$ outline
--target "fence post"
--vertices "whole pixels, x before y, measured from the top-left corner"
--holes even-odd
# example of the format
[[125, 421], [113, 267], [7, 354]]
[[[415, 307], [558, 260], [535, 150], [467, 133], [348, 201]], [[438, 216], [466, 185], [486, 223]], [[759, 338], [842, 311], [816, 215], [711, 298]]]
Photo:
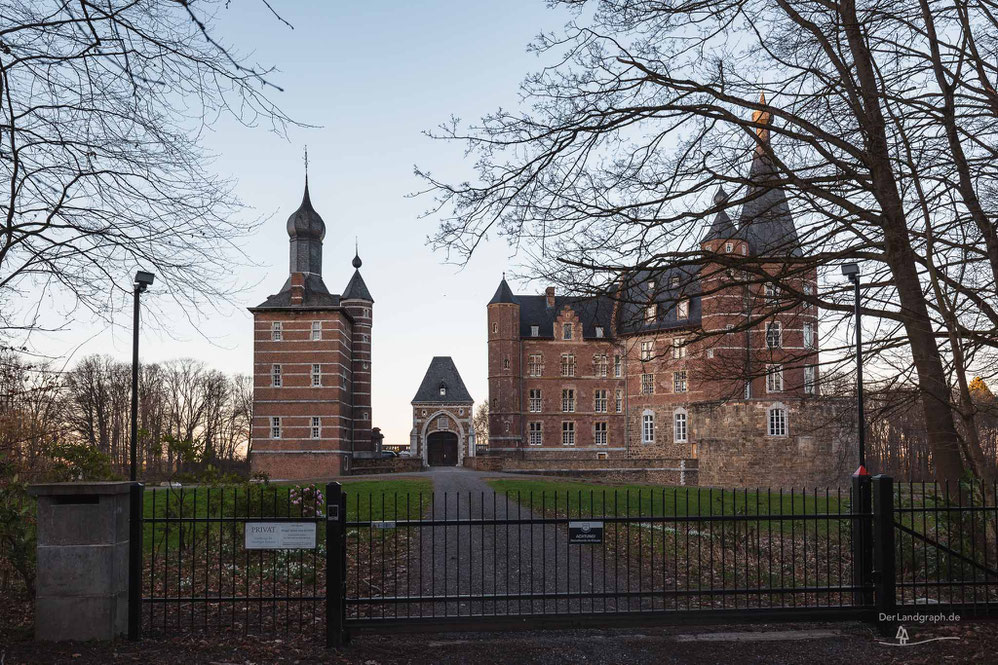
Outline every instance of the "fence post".
[[143, 543], [144, 484], [140, 483], [132, 483], [130, 488], [129, 505], [129, 553], [128, 576], [128, 640], [136, 641], [141, 638]]
[[851, 510], [854, 516], [852, 520], [853, 576], [853, 585], [858, 588], [854, 591], [854, 605], [862, 607], [872, 607], [874, 602], [872, 585], [873, 581], [872, 571], [873, 565], [873, 535], [871, 491], [871, 480], [869, 475], [857, 473], [852, 476], [853, 504]]
[[889, 624], [885, 616], [893, 614], [896, 607], [896, 576], [893, 489], [893, 479], [885, 474], [873, 477], [873, 506], [875, 517], [874, 556], [874, 578], [876, 586], [876, 607], [878, 615], [878, 622]]
[[326, 485], [326, 647], [341, 646], [347, 642], [349, 637], [345, 627], [346, 559], [345, 525], [346, 519], [346, 497], [343, 493], [341, 483], [331, 482]]

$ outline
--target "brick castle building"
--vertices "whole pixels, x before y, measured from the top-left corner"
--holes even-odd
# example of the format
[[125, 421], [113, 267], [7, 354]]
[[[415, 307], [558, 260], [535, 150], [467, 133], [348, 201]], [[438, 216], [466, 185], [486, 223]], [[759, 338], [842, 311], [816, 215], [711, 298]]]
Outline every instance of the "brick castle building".
[[290, 275], [279, 292], [251, 310], [254, 320], [254, 395], [250, 460], [252, 472], [264, 472], [274, 479], [297, 479], [327, 477], [349, 472], [351, 458], [376, 456], [380, 451], [380, 437], [376, 427], [372, 432], [371, 391], [371, 346], [373, 299], [360, 273], [362, 262], [357, 252], [352, 262], [354, 272], [341, 295], [330, 293], [322, 277], [322, 244], [326, 230], [323, 220], [311, 204], [307, 178], [301, 206], [288, 218], [287, 229], [290, 239]]
[[[716, 482], [757, 482], [775, 454], [787, 465], [823, 464], [822, 455], [844, 457], [847, 446], [841, 427], [822, 434], [814, 426], [833, 417], [819, 396], [818, 311], [807, 299], [816, 290], [816, 270], [789, 270], [787, 256], [801, 256], [801, 248], [784, 191], [762, 186], [774, 167], [761, 145], [753, 155], [749, 178], [752, 183], [737, 224], [722, 210], [705, 230], [700, 246], [708, 260], [701, 264], [627, 275], [614, 293], [599, 297], [558, 296], [551, 287], [542, 295], [515, 295], [503, 278], [488, 307], [489, 454], [532, 459], [699, 458], [711, 453], [709, 466]], [[755, 257], [764, 274], [779, 275], [785, 294], [763, 277], [742, 279], [724, 264], [723, 256]], [[715, 201], [723, 204], [726, 193], [719, 189]], [[815, 468], [815, 478], [823, 478], [824, 467]], [[768, 129], [758, 135], [768, 142]], [[831, 476], [840, 476], [837, 464]]]

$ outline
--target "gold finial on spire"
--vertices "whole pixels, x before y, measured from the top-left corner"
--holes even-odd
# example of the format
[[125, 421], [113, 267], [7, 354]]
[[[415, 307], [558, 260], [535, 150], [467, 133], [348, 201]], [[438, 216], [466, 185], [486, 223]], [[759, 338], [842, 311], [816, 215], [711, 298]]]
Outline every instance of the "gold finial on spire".
[[[752, 122], [763, 126], [756, 128], [756, 132], [761, 142], [757, 147], [757, 150], [761, 150], [764, 143], [768, 143], [770, 136], [769, 126], [772, 121], [772, 117], [768, 110], [758, 110], [752, 112]], [[760, 93], [759, 104], [766, 106], [767, 104], [765, 92]]]

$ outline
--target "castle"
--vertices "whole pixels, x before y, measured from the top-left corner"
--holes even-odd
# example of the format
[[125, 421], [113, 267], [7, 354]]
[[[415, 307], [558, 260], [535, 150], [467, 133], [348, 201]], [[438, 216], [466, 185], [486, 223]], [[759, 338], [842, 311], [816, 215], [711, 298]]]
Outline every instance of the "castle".
[[[550, 461], [636, 459], [699, 460], [700, 474], [717, 483], [758, 482], [794, 470], [811, 468], [816, 481], [837, 482], [844, 471], [848, 436], [841, 426], [817, 427], [839, 421], [835, 405], [819, 397], [818, 311], [814, 301], [817, 277], [814, 267], [798, 268], [786, 258], [801, 255], [800, 244], [784, 191], [765, 185], [775, 172], [765, 145], [770, 133], [762, 128], [749, 173], [750, 186], [737, 225], [723, 209], [726, 193], [719, 189], [715, 201], [721, 209], [699, 241], [704, 261], [698, 265], [637, 272], [622, 277], [613, 293], [592, 297], [558, 296], [550, 286], [543, 295], [514, 294], [504, 277], [487, 307], [489, 411], [488, 455]], [[731, 266], [754, 257], [759, 277], [736, 275]], [[778, 275], [781, 288], [766, 280], [764, 275]], [[768, 125], [768, 114], [757, 114], [754, 120]]]
[[372, 425], [371, 398], [371, 341], [374, 301], [360, 273], [362, 262], [357, 251], [352, 263], [354, 272], [341, 295], [329, 293], [322, 276], [322, 245], [326, 229], [321, 216], [312, 208], [307, 177], [301, 206], [288, 218], [287, 229], [290, 240], [290, 275], [279, 292], [251, 310], [254, 320], [254, 385], [252, 429], [251, 470], [280, 480], [328, 477], [349, 472], [351, 459], [377, 456], [380, 452], [380, 434]]

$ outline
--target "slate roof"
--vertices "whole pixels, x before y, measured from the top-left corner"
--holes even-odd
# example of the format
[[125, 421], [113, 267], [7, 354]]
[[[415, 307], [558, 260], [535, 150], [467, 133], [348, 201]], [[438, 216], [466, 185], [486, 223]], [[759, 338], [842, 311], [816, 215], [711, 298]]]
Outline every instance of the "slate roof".
[[302, 304], [291, 305], [291, 282], [289, 277], [279, 293], [269, 296], [264, 302], [249, 311], [267, 309], [285, 309], [289, 308], [302, 309], [316, 309], [339, 308], [341, 299], [339, 295], [329, 293], [320, 275], [308, 274], [305, 280], [305, 290]]
[[[360, 273], [359, 269], [356, 269], [341, 297], [344, 300], [350, 300], [351, 299], [368, 301], [373, 303], [374, 301]], [[360, 261], [355, 258], [355, 263]]]
[[[652, 332], [700, 326], [701, 320], [701, 291], [699, 277], [699, 266], [681, 266], [661, 270], [636, 272], [628, 278], [623, 290], [618, 318], [618, 331], [623, 334]], [[689, 300], [688, 318], [679, 319], [677, 315], [677, 303], [682, 300]], [[656, 320], [650, 322], [646, 321], [646, 307], [653, 302], [657, 304]], [[653, 290], [649, 292], [649, 284], [653, 282]]]
[[511, 290], [505, 278], [503, 277], [498, 288], [493, 297], [488, 304], [505, 303], [514, 303], [515, 301]]
[[[554, 307], [548, 307], [546, 295], [514, 295], [514, 300], [520, 307], [520, 334], [521, 338], [553, 339], [555, 335], [554, 326], [555, 319], [566, 305], [570, 306], [578, 315], [583, 327], [583, 339], [596, 339], [596, 327], [603, 327], [604, 337], [610, 337], [614, 303], [611, 297], [578, 297], [556, 296]], [[536, 325], [539, 329], [537, 336], [531, 335], [531, 328]]]
[[[413, 404], [420, 403], [467, 403], [472, 404], [474, 400], [470, 395], [460, 375], [452, 358], [448, 356], [436, 356], [432, 360], [420, 385], [412, 401]], [[441, 383], [446, 387], [446, 395], [440, 396]]]
[[[724, 240], [738, 238], [738, 230], [725, 209], [721, 209], [716, 215], [714, 220], [702, 240], [702, 242], [718, 239]], [[714, 201], [716, 205], [723, 205], [729, 197], [722, 187], [719, 187], [717, 192], [714, 197]]]

